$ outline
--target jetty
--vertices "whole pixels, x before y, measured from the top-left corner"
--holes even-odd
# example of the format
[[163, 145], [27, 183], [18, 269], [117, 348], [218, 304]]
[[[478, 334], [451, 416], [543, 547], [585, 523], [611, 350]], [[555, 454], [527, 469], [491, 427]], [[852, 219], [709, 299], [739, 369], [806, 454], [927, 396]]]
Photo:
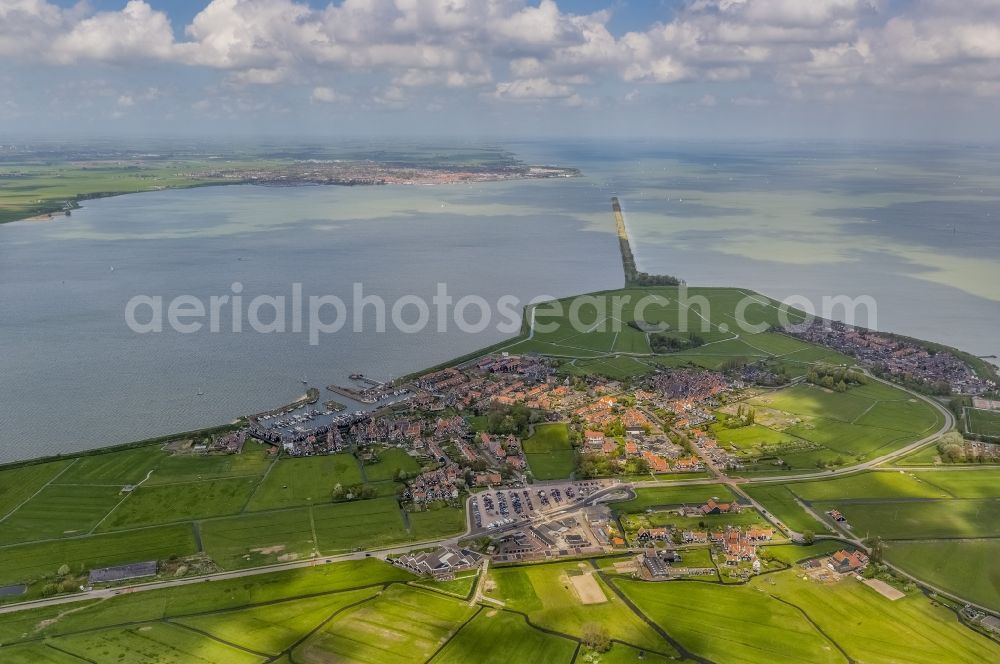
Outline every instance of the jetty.
[[669, 275], [650, 274], [638, 270], [634, 256], [632, 252], [620, 202], [616, 195], [611, 198], [612, 208], [616, 223], [626, 287], [641, 286], [674, 286], [684, 283], [679, 278]]

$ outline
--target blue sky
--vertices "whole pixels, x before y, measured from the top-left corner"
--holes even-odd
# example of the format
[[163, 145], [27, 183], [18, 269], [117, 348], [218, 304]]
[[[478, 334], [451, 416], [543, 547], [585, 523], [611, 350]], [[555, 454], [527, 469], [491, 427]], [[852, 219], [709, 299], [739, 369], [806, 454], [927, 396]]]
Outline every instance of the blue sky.
[[11, 135], [259, 134], [541, 136], [646, 136], [672, 138], [865, 138], [994, 140], [1000, 91], [1000, 0], [668, 0], [339, 0], [333, 3], [301, 0], [93, 0], [80, 4], [63, 0], [0, 0], [0, 132]]

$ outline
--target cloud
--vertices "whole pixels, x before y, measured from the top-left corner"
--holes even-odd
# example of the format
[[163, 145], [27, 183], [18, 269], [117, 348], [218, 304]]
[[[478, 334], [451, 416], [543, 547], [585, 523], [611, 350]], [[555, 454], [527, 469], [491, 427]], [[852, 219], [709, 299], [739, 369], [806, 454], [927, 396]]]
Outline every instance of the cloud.
[[574, 91], [571, 86], [554, 82], [546, 78], [531, 78], [498, 83], [492, 96], [499, 99], [515, 101], [564, 100], [574, 97]]
[[[154, 62], [213, 74], [233, 95], [232, 108], [250, 103], [239, 92], [266, 95], [265, 87], [306, 86], [315, 102], [327, 102], [317, 90], [327, 89], [340, 101], [345, 97], [323, 85], [331, 76], [364, 78], [369, 102], [381, 106], [426, 108], [428, 103], [446, 104], [434, 90], [443, 89], [489, 102], [530, 102], [582, 106], [587, 98], [621, 98], [634, 103], [656, 98], [636, 92], [646, 86], [698, 84], [692, 99], [729, 99], [735, 106], [774, 102], [778, 99], [835, 99], [860, 93], [1000, 97], [1000, 21], [995, 0], [915, 0], [904, 4], [883, 0], [685, 0], [668, 19], [614, 35], [610, 9], [573, 14], [566, 0], [337, 0], [324, 5], [298, 0], [212, 0], [182, 29], [174, 31], [167, 11], [155, 9], [145, 0], [132, 0], [118, 11], [94, 11], [84, 2], [66, 9], [48, 0], [0, 0], [0, 55], [12, 62], [71, 68], [98, 62], [128, 68]], [[114, 92], [120, 109], [141, 102], [139, 91]]]
[[45, 50], [46, 55], [57, 63], [70, 64], [82, 59], [115, 62], [120, 62], [138, 59], [169, 59], [174, 51], [174, 38], [169, 19], [165, 13], [153, 10], [144, 0], [130, 0], [122, 10], [117, 12], [101, 12], [79, 21], [65, 33], [56, 36]]
[[325, 86], [318, 86], [313, 89], [310, 98], [312, 102], [329, 103], [335, 102], [341, 99], [340, 95], [337, 94], [333, 88]]

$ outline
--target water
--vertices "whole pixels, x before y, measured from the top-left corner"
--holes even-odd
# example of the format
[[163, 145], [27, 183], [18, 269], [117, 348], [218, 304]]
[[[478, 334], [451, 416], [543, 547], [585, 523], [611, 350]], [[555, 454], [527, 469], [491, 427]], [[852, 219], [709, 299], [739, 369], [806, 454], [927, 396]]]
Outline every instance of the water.
[[407, 293], [430, 298], [441, 281], [455, 298], [476, 293], [491, 302], [508, 293], [524, 301], [539, 295], [559, 296], [619, 286], [622, 276], [609, 199], [613, 192], [621, 197], [640, 270], [676, 274], [694, 285], [740, 285], [777, 297], [870, 294], [878, 301], [878, 327], [943, 342], [981, 355], [1000, 354], [995, 330], [1000, 328], [1000, 228], [1000, 159], [988, 150], [943, 148], [675, 145], [603, 143], [536, 143], [511, 146], [528, 161], [580, 167], [585, 178], [430, 187], [222, 187], [140, 194], [87, 202], [68, 219], [0, 225], [0, 461], [78, 450], [215, 424], [296, 399], [303, 391], [302, 379], [321, 387], [358, 370], [383, 380], [431, 365], [505, 338], [492, 326], [480, 334], [394, 331], [329, 335], [312, 347], [305, 334], [133, 334], [124, 323], [124, 304], [135, 295], [226, 295], [240, 281], [246, 301], [258, 294], [290, 295], [293, 282], [302, 283], [304, 295], [334, 293], [349, 301], [354, 281], [390, 302]]

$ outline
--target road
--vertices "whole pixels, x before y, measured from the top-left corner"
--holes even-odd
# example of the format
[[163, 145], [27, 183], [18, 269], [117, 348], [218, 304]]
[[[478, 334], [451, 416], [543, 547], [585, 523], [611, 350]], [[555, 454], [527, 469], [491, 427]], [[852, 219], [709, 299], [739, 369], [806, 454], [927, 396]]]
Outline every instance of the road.
[[[431, 540], [378, 550], [362, 551], [192, 577], [159, 581], [86, 591], [75, 594], [16, 603], [0, 606], [0, 615], [31, 609], [69, 604], [90, 600], [101, 600], [128, 593], [151, 591], [200, 583], [248, 577], [276, 572], [373, 557], [383, 559], [392, 554], [404, 553], [433, 545], [454, 546], [460, 541], [474, 535], [494, 535], [524, 526], [519, 522], [488, 532], [474, 531], [470, 519], [471, 510], [467, 509], [467, 528], [464, 533], [448, 538]], [[954, 415], [934, 400], [884, 380], [873, 377], [873, 379], [902, 389], [930, 404], [944, 415], [944, 424], [934, 433], [890, 453], [856, 465], [821, 473], [813, 473], [764, 478], [732, 478], [710, 465], [714, 477], [688, 480], [666, 481], [649, 481], [615, 485], [594, 493], [585, 500], [545, 515], [545, 521], [594, 504], [601, 498], [621, 489], [631, 491], [635, 488], [666, 486], [685, 486], [724, 483], [763, 514], [779, 530], [791, 539], [801, 540], [801, 534], [789, 529], [739, 487], [745, 484], [785, 482], [800, 480], [826, 479], [865, 471], [904, 456], [932, 442], [954, 427]], [[969, 603], [943, 590], [935, 588], [889, 564], [896, 572], [937, 593], [964, 603]], [[867, 547], [851, 533], [841, 538], [868, 552]], [[989, 609], [972, 604], [985, 612], [996, 613]]]

